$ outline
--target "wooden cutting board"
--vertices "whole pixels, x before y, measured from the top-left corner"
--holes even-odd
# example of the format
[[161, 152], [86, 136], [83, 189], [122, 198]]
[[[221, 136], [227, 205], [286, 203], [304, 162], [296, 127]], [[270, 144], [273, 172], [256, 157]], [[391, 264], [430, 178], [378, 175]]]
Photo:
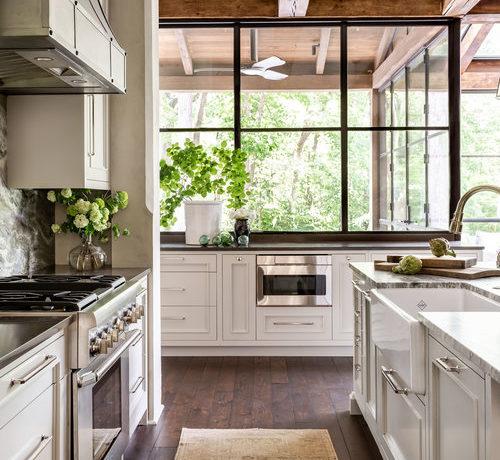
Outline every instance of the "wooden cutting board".
[[[417, 274], [423, 274], [447, 277], [465, 279], [470, 280], [488, 277], [493, 277], [500, 276], [500, 269], [493, 268], [471, 267], [462, 269], [444, 268], [425, 267]], [[375, 270], [380, 271], [392, 271], [392, 268], [397, 265], [397, 263], [393, 263], [381, 261], [375, 261], [374, 264]]]
[[[442, 268], [463, 269], [475, 266], [477, 263], [477, 258], [473, 257], [469, 257], [461, 256], [453, 257], [449, 256], [437, 257], [430, 255], [426, 256], [418, 255], [417, 257], [422, 260], [423, 267], [436, 268]], [[401, 260], [403, 256], [397, 255], [387, 255], [387, 262], [397, 263]]]

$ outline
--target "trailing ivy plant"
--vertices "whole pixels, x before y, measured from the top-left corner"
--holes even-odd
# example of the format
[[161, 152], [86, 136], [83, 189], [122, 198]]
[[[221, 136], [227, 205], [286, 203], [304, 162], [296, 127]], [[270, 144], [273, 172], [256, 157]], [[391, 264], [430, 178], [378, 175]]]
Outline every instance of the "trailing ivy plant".
[[219, 147], [213, 147], [209, 150], [205, 149], [202, 145], [198, 145], [189, 139], [185, 139], [184, 147], [176, 143], [167, 148], [167, 159], [160, 160], [160, 185], [164, 193], [164, 197], [161, 203], [161, 225], [165, 228], [171, 227], [175, 222], [175, 212], [184, 200], [200, 196], [204, 198], [212, 194], [218, 197], [227, 196], [228, 201], [227, 206], [232, 209], [237, 209], [244, 206], [247, 201], [246, 185], [249, 181], [249, 176], [246, 170], [247, 154], [240, 149], [234, 150], [228, 148], [224, 140]]

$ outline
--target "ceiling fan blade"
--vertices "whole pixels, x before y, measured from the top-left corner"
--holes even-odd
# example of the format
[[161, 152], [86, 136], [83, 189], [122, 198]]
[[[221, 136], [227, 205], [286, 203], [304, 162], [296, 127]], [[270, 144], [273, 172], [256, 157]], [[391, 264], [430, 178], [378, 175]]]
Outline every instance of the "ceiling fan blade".
[[285, 79], [289, 76], [288, 75], [280, 72], [278, 72], [271, 70], [266, 70], [260, 75], [264, 78], [268, 80], [281, 80]]
[[276, 56], [270, 56], [270, 57], [263, 60], [259, 61], [252, 65], [252, 67], [266, 70], [272, 67], [280, 66], [285, 64], [287, 62], [283, 60]]
[[259, 77], [265, 71], [264, 69], [256, 68], [243, 68], [242, 70], [241, 68], [241, 73], [246, 74], [244, 75], [254, 76], [258, 75]]

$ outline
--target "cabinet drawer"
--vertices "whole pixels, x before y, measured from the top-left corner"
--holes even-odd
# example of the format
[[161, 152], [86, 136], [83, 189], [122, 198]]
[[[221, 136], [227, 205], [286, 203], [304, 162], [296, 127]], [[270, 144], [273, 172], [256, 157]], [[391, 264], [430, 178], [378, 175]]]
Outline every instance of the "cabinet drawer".
[[55, 442], [53, 438], [55, 434], [54, 425], [54, 416], [53, 411], [55, 406], [54, 395], [54, 386], [52, 385], [41, 394], [37, 398], [24, 408], [8, 423], [0, 429], [1, 459], [8, 459], [16, 458], [29, 459], [46, 460], [55, 458]]
[[130, 418], [129, 420], [130, 434], [131, 436], [145, 412], [147, 407], [146, 386], [145, 363], [145, 346], [144, 337], [142, 336], [132, 344], [129, 350], [129, 408]]
[[415, 394], [397, 393], [389, 381], [391, 380], [397, 389], [401, 386], [396, 377], [392, 375], [381, 352], [377, 349], [377, 421], [381, 432], [394, 458], [400, 460], [424, 460], [426, 456], [426, 417], [425, 406]]
[[57, 340], [33, 355], [14, 368], [10, 368], [7, 372], [0, 376], [0, 428], [11, 420], [20, 410], [36, 398], [46, 389], [59, 380], [61, 376], [60, 372], [61, 358], [64, 353], [64, 336]]
[[257, 307], [257, 340], [282, 340], [299, 341], [306, 340], [311, 341], [332, 340], [332, 312], [330, 307], [319, 307], [315, 308], [311, 307]]
[[162, 306], [216, 306], [216, 273], [178, 273], [172, 272], [170, 273], [161, 275], [161, 292]]
[[162, 339], [167, 341], [180, 340], [186, 341], [193, 340], [216, 340], [216, 307], [192, 307], [188, 308], [182, 307], [162, 307]]
[[187, 255], [161, 254], [161, 271], [168, 272], [215, 272], [217, 264], [217, 256], [213, 254]]

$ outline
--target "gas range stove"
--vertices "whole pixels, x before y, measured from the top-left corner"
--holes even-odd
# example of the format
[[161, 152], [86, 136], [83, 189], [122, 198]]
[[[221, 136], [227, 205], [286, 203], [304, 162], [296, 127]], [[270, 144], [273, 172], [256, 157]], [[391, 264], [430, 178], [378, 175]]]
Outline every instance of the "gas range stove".
[[28, 291], [20, 290], [0, 290], [0, 311], [19, 311], [66, 312], [79, 311], [95, 302], [98, 298], [96, 293], [84, 291], [72, 291], [39, 289], [34, 291]]

